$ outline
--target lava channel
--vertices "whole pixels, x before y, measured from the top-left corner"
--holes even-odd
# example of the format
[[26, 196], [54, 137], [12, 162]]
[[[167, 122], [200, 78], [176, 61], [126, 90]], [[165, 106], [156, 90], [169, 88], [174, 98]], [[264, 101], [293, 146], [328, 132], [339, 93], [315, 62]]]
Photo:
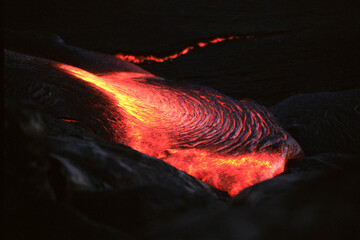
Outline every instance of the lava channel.
[[126, 72], [96, 75], [69, 65], [60, 64], [56, 66], [63, 71], [85, 81], [89, 84], [99, 89], [112, 100], [118, 112], [122, 117], [121, 123], [114, 123], [114, 141], [127, 145], [145, 154], [158, 158], [191, 175], [233, 196], [246, 187], [270, 178], [282, 172], [287, 159], [297, 157], [302, 154], [302, 150], [296, 141], [279, 125], [271, 114], [263, 107], [251, 101], [238, 101], [207, 87], [180, 84], [145, 74]]
[[164, 62], [170, 60], [174, 60], [174, 59], [186, 54], [190, 51], [195, 49], [196, 48], [201, 47], [199, 48], [204, 47], [210, 44], [214, 44], [226, 41], [237, 39], [249, 39], [254, 38], [254, 35], [247, 35], [243, 36], [232, 36], [219, 38], [215, 38], [211, 40], [207, 41], [200, 42], [193, 46], [189, 46], [185, 48], [181, 51], [177, 53], [168, 56], [162, 57], [158, 57], [151, 55], [147, 56], [143, 56], [129, 55], [121, 53], [115, 55], [115, 58], [116, 57], [123, 60], [134, 63], [153, 62]]

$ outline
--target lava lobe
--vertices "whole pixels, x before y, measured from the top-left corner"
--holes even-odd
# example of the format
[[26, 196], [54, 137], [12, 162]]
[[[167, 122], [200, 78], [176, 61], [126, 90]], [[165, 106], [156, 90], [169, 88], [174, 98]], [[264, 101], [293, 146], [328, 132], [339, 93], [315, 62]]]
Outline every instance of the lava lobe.
[[192, 175], [217, 188], [227, 192], [233, 196], [244, 188], [277, 175], [283, 171], [286, 160], [302, 155], [302, 150], [296, 141], [279, 125], [271, 114], [263, 107], [251, 101], [238, 101], [207, 87], [180, 84], [175, 82], [167, 81], [150, 74], [127, 72], [100, 74], [94, 74], [72, 66], [63, 64], [56, 64], [57, 68], [66, 73], [76, 77], [99, 89], [113, 100], [112, 110], [116, 105], [117, 113], [121, 115], [121, 122], [112, 122], [113, 141], [120, 142], [148, 155], [159, 158], [175, 167]]

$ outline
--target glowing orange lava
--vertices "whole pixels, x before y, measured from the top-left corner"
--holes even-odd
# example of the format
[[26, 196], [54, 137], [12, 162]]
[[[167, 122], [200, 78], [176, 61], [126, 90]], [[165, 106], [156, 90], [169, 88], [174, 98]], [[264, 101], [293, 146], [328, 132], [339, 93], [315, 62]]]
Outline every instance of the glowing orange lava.
[[197, 47], [204, 47], [210, 44], [214, 44], [230, 40], [245, 38], [243, 39], [249, 39], [254, 37], [254, 35], [248, 35], [244, 36], [233, 36], [221, 38], [217, 38], [204, 42], [200, 42], [195, 45], [196, 46], [191, 46], [187, 47], [178, 53], [163, 57], [149, 56], [142, 56], [128, 55], [120, 53], [115, 55], [116, 57], [129, 62], [136, 63], [142, 63], [146, 61], [158, 62], [162, 62], [170, 60], [172, 60], [178, 57], [186, 54], [191, 50], [195, 49]]
[[61, 118], [60, 120], [67, 122], [74, 123], [79, 122], [77, 120], [71, 119]]
[[270, 178], [283, 171], [284, 165], [287, 159], [298, 155], [301, 149], [298, 145], [276, 122], [270, 113], [256, 103], [244, 101], [237, 101], [209, 88], [191, 85], [184, 86], [177, 83], [168, 81], [145, 74], [126, 72], [96, 75], [68, 65], [61, 64], [56, 66], [69, 74], [83, 80], [99, 89], [112, 99], [123, 117], [123, 121], [118, 125], [126, 133], [114, 131], [114, 141], [120, 142], [148, 155], [159, 158], [219, 189], [227, 191], [232, 197], [244, 188], [256, 183]]

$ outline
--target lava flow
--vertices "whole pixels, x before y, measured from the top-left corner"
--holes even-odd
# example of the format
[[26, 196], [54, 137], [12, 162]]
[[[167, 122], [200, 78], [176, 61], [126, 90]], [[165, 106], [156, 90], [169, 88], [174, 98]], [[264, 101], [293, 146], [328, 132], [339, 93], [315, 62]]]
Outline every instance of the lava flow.
[[254, 37], [254, 35], [247, 35], [245, 36], [234, 36], [219, 38], [217, 38], [207, 41], [200, 42], [193, 46], [190, 46], [185, 48], [181, 51], [178, 53], [163, 57], [158, 57], [150, 55], [151, 56], [142, 56], [128, 55], [120, 53], [115, 55], [116, 57], [129, 62], [136, 63], [142, 63], [147, 61], [152, 62], [162, 62], [170, 60], [172, 60], [178, 57], [186, 54], [191, 50], [195, 49], [197, 47], [204, 47], [210, 44], [214, 44], [230, 40], [245, 38], [243, 39], [249, 39]]
[[221, 190], [226, 191], [233, 196], [246, 187], [269, 178], [283, 171], [286, 160], [298, 156], [301, 152], [301, 148], [297, 143], [286, 131], [282, 129], [271, 114], [263, 107], [251, 101], [238, 101], [209, 88], [192, 85], [182, 85], [178, 83], [163, 80], [150, 75], [127, 72], [96, 75], [68, 65], [61, 64], [56, 66], [69, 74], [83, 80], [100, 90], [112, 99], [122, 117], [122, 122], [114, 125], [114, 141], [120, 142], [148, 155], [161, 159], [177, 168], [186, 172]]

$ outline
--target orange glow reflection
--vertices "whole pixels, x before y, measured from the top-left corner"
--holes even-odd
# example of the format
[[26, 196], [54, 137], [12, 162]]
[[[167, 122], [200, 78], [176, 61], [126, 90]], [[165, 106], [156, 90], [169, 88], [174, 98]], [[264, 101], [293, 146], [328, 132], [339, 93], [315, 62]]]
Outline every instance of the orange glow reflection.
[[256, 183], [270, 178], [283, 171], [287, 156], [287, 148], [268, 149], [270, 145], [282, 143], [288, 139], [288, 135], [279, 127], [271, 115], [259, 105], [244, 101], [237, 101], [214, 90], [203, 87], [187, 86], [180, 86], [175, 83], [164, 81], [151, 75], [127, 72], [96, 75], [68, 65], [60, 64], [56, 66], [69, 74], [83, 80], [99, 89], [108, 95], [114, 102], [124, 119], [121, 124], [126, 133], [113, 140], [127, 145], [143, 153], [158, 158], [191, 175], [196, 177], [217, 188], [227, 192], [233, 196], [244, 188]]

